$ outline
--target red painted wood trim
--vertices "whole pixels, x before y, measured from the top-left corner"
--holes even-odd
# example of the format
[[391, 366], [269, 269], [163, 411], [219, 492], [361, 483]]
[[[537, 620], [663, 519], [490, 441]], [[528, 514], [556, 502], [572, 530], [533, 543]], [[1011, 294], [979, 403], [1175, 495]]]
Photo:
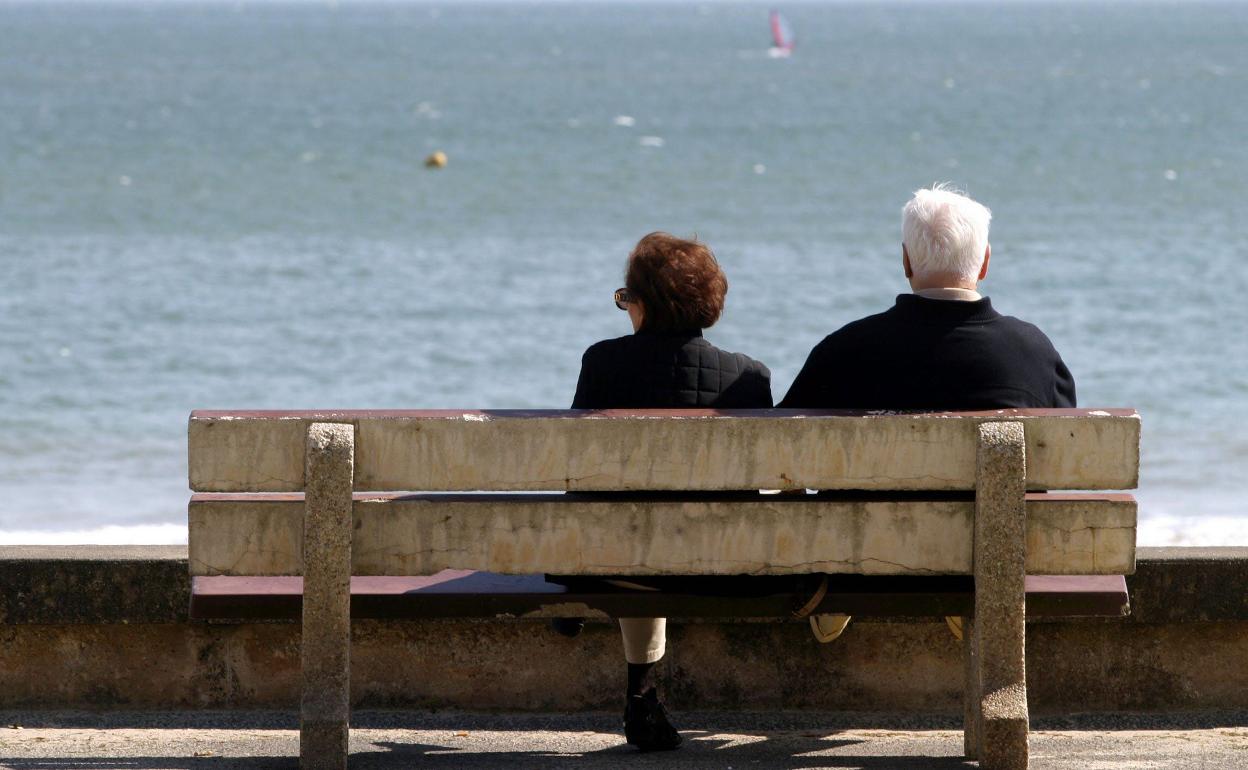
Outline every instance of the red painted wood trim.
[[461, 419], [466, 415], [514, 419], [541, 418], [614, 419], [671, 417], [680, 418], [732, 417], [737, 418], [816, 417], [840, 416], [861, 417], [903, 415], [931, 415], [951, 417], [997, 418], [1024, 417], [1081, 417], [1098, 416], [1129, 417], [1138, 415], [1134, 408], [1079, 408], [1075, 409], [1014, 409], [954, 412], [830, 410], [757, 409], [739, 410], [695, 409], [529, 410], [502, 409], [498, 410], [465, 409], [407, 410], [194, 410], [190, 419], [268, 419], [281, 420], [296, 419], [329, 420], [384, 419]]
[[[835, 502], [839, 500], [908, 500], [921, 501], [928, 500], [973, 499], [973, 492], [859, 492], [829, 491], [814, 495], [761, 495], [749, 492], [692, 492], [612, 493], [608, 492], [586, 493], [403, 493], [399, 492], [379, 493], [357, 492], [352, 495], [356, 501], [383, 501], [428, 499], [446, 503], [465, 502], [478, 502], [484, 499], [513, 502], [582, 501], [587, 497], [609, 503], [609, 495], [626, 494], [631, 499], [662, 500], [687, 500], [691, 498], [735, 502], [765, 501], [770, 504], [783, 504], [795, 502]], [[287, 503], [304, 501], [304, 493], [291, 492], [287, 493], [192, 493], [191, 503], [232, 503], [236, 502], [263, 503]], [[1127, 493], [1035, 492], [1026, 494], [1027, 502], [1043, 503], [1100, 501], [1126, 503], [1134, 502], [1134, 495]]]
[[[808, 595], [795, 593], [795, 578], [725, 578], [730, 593], [690, 593], [686, 590], [636, 591], [589, 583], [590, 588], [574, 588], [547, 581], [543, 575], [510, 576], [464, 570], [447, 570], [429, 577], [352, 577], [352, 616], [364, 618], [491, 617], [497, 614], [523, 614], [553, 603], [585, 604], [619, 616], [656, 613], [680, 617], [784, 617], [806, 602]], [[870, 616], [932, 616], [968, 614], [973, 606], [973, 584], [968, 577], [905, 577], [831, 576], [827, 596], [816, 610]], [[230, 577], [194, 577], [190, 613], [192, 619], [294, 619], [300, 615], [302, 584], [301, 577]], [[1026, 576], [1027, 616], [1032, 617], [1120, 617], [1130, 608], [1124, 576]]]

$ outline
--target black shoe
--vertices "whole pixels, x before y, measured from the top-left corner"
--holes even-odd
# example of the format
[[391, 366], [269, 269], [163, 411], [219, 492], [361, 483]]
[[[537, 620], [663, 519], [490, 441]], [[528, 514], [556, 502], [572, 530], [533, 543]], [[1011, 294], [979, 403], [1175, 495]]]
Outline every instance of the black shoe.
[[552, 630], [568, 638], [575, 638], [581, 633], [585, 625], [585, 618], [552, 618], [550, 622], [550, 626]]
[[625, 734], [628, 743], [633, 745], [642, 751], [663, 751], [675, 749], [682, 743], [682, 737], [670, 723], [665, 709], [658, 699], [655, 688], [651, 688], [640, 696], [630, 696], [627, 701], [624, 717]]

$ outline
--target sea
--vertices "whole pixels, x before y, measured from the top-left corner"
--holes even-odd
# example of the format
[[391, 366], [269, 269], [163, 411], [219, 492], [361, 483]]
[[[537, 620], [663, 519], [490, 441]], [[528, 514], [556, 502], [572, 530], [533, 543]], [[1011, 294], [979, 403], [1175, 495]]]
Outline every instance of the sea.
[[[949, 181], [993, 209], [991, 273], [982, 287], [1000, 310], [1040, 325], [1074, 372], [1081, 406], [1138, 408], [1143, 421], [1139, 543], [1248, 546], [1248, 510], [1241, 487], [1248, 468], [1248, 4], [1185, 2], [777, 2], [797, 38], [792, 57], [770, 58], [769, 5], [719, 2], [257, 2], [0, 0], [0, 543], [186, 542], [186, 421], [192, 408], [558, 408], [570, 405], [583, 349], [630, 328], [612, 302], [630, 246], [653, 229], [700, 237], [714, 249], [731, 282], [725, 314], [707, 337], [766, 362], [782, 397], [814, 343], [849, 320], [887, 308], [902, 291], [899, 209], [916, 188]], [[423, 164], [437, 150], [449, 161], [438, 170]]]

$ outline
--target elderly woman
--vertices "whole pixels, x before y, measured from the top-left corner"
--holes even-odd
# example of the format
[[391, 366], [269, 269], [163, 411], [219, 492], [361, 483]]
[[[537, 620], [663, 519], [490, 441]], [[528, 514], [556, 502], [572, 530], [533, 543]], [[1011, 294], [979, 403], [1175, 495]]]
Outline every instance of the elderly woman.
[[[615, 292], [615, 305], [628, 312], [634, 334], [595, 343], [584, 353], [573, 409], [710, 407], [723, 408], [766, 408], [772, 406], [769, 370], [761, 363], [742, 354], [723, 351], [704, 339], [702, 330], [713, 325], [721, 315], [728, 283], [710, 248], [701, 243], [655, 231], [640, 240], [628, 258], [624, 287]], [[665, 619], [624, 618], [620, 619], [627, 669], [625, 728], [627, 741], [643, 751], [675, 749], [682, 738], [672, 726], [652, 684], [652, 671], [665, 652]]]

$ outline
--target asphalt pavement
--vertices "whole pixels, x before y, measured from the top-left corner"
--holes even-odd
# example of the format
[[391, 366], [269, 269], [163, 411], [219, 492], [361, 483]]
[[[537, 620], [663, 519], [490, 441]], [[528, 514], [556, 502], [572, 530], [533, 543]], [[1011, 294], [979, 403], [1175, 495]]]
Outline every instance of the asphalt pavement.
[[[680, 713], [678, 721], [686, 744], [674, 753], [640, 754], [625, 744], [614, 714], [510, 715], [360, 711], [353, 716], [351, 767], [355, 770], [389, 768], [554, 768], [558, 770], [598, 770], [608, 768], [687, 768], [691, 770], [815, 769], [834, 768], [941, 770], [976, 767], [961, 757], [962, 739], [956, 720], [891, 715]], [[293, 770], [297, 768], [298, 736], [293, 712], [0, 712], [0, 767], [10, 770], [226, 770]], [[1248, 767], [1248, 714], [1240, 713], [1164, 715], [1107, 715], [1034, 719], [1031, 743], [1032, 770], [1216, 770]]]

